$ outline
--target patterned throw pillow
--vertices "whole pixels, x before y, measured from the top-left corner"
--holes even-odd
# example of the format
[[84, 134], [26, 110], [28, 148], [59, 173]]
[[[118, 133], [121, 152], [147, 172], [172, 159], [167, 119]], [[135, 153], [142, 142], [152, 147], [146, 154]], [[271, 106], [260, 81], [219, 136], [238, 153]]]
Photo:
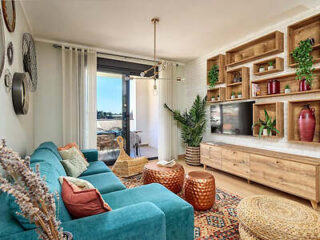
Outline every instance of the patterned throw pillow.
[[89, 163], [88, 162], [81, 151], [80, 152], [79, 146], [75, 143], [70, 143], [66, 145], [66, 146], [58, 148], [58, 150], [63, 160], [70, 159], [78, 159], [84, 161], [84, 162], [87, 168], [89, 165]]
[[62, 185], [62, 198], [66, 207], [73, 218], [80, 218], [84, 217], [98, 214], [106, 212], [112, 210], [109, 205], [105, 203], [101, 195], [97, 189], [90, 189], [82, 190], [74, 184], [69, 182], [64, 178]]
[[70, 183], [74, 184], [75, 185], [82, 190], [92, 189], [96, 188], [88, 181], [83, 179], [72, 177], [64, 176], [60, 176], [62, 177], [59, 177], [60, 184], [62, 185], [63, 183], [63, 179], [65, 179]]
[[64, 168], [68, 176], [72, 177], [76, 177], [80, 176], [83, 172], [87, 170], [87, 168], [85, 164], [82, 160], [75, 158], [73, 159], [68, 159], [62, 160], [60, 161]]

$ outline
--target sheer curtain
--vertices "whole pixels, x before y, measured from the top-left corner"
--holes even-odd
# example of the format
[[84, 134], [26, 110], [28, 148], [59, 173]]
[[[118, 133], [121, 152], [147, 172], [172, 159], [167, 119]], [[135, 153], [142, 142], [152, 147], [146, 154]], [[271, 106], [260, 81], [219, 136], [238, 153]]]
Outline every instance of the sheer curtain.
[[95, 51], [62, 46], [62, 104], [63, 144], [66, 144], [72, 142], [76, 142], [82, 148], [96, 148], [96, 79], [97, 59], [97, 55]]
[[165, 67], [159, 74], [159, 87], [158, 91], [159, 95], [159, 112], [158, 145], [158, 156], [159, 160], [170, 160], [177, 157], [177, 126], [175, 121], [169, 111], [162, 106], [166, 103], [170, 108], [175, 109], [176, 107], [176, 102], [173, 94], [175, 90], [176, 65], [174, 63], [166, 62]]

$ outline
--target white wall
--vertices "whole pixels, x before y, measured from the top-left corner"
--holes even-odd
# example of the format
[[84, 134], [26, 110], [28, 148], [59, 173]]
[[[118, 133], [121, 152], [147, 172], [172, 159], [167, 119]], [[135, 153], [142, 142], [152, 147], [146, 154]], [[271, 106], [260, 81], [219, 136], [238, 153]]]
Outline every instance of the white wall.
[[34, 135], [34, 144], [36, 148], [41, 143], [45, 141], [54, 141], [58, 146], [62, 146], [62, 80], [61, 57], [61, 49], [55, 48], [51, 44], [39, 42], [36, 42], [38, 69], [38, 76], [39, 78], [38, 89], [34, 96], [34, 122], [35, 126]]
[[[10, 93], [6, 92], [4, 84], [4, 77], [5, 69], [9, 69], [12, 75], [16, 72], [23, 72], [22, 49], [22, 39], [23, 33], [28, 32], [30, 33], [30, 29], [27, 22], [19, 1], [16, 1], [16, 25], [14, 33], [9, 33], [3, 20], [3, 28], [5, 35], [5, 49], [12, 40], [14, 51], [13, 63], [10, 67], [5, 54], [5, 63], [3, 72], [0, 81], [0, 138], [6, 138], [8, 146], [19, 152], [22, 155], [28, 154], [32, 153], [34, 140], [33, 137], [33, 99], [33, 93], [30, 93], [29, 111], [27, 115], [16, 115], [13, 108], [11, 91]], [[42, 81], [39, 77], [38, 82]]]
[[[197, 93], [203, 96], [206, 94], [206, 62], [207, 58], [214, 56], [220, 53], [225, 53], [227, 50], [264, 35], [275, 30], [279, 30], [284, 33], [285, 37], [284, 42], [284, 53], [276, 55], [284, 58], [285, 71], [271, 75], [270, 73], [267, 77], [272, 76], [281, 75], [285, 73], [294, 72], [295, 70], [287, 67], [287, 26], [309, 16], [320, 13], [320, 9], [318, 8], [300, 15], [292, 19], [292, 18], [275, 26], [271, 26], [246, 38], [233, 43], [220, 49], [217, 49], [209, 54], [188, 63], [185, 67], [185, 74], [186, 78], [184, 94], [185, 103], [185, 107], [190, 107]], [[320, 157], [320, 151], [319, 147], [313, 146], [287, 143], [287, 101], [294, 99], [308, 99], [318, 97], [320, 97], [319, 93], [314, 94], [306, 94], [293, 96], [273, 97], [271, 101], [269, 98], [256, 100], [256, 102], [283, 101], [285, 106], [284, 111], [284, 138], [278, 140], [276, 139], [260, 139], [249, 136], [231, 136], [215, 134], [211, 134], [209, 124], [209, 110], [208, 113], [208, 121], [206, 133], [204, 137], [204, 141], [216, 141], [239, 145], [254, 147], [290, 153], [316, 157]], [[252, 62], [245, 64], [236, 66], [236, 67], [245, 66], [250, 68], [250, 80], [254, 80], [260, 78], [253, 75], [252, 70], [252, 66], [254, 62]], [[319, 67], [320, 65], [318, 64], [315, 66]], [[270, 58], [270, 56], [265, 58], [266, 59]], [[264, 59], [259, 59], [258, 62]], [[239, 27], [243, 27], [240, 24]]]

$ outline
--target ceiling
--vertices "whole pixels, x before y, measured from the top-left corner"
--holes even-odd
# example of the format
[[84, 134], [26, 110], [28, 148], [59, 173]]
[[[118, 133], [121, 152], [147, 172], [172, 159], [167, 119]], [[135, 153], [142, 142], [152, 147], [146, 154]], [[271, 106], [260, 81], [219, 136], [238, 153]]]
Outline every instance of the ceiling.
[[216, 49], [285, 19], [319, 5], [319, 0], [185, 0], [61, 0], [31, 0], [27, 1], [21, 1], [35, 37], [75, 43], [143, 56], [153, 56], [153, 27], [150, 21], [152, 17], [160, 17], [160, 23], [158, 27], [158, 57], [184, 62], [206, 54]]

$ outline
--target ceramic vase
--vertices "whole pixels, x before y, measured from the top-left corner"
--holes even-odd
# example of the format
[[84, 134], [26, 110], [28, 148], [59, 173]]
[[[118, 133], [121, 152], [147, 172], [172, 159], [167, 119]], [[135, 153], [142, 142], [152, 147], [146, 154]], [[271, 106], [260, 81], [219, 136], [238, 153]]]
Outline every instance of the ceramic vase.
[[300, 80], [299, 85], [299, 90], [302, 91], [306, 91], [311, 90], [311, 86], [307, 83], [306, 79], [302, 79], [304, 80]]
[[314, 114], [315, 109], [311, 108], [310, 108], [309, 104], [306, 104], [300, 112], [299, 118], [298, 121], [298, 126], [300, 138], [301, 142], [302, 141], [312, 142], [314, 137], [316, 121], [315, 116], [315, 112]]
[[239, 94], [238, 97], [240, 100], [242, 98], [242, 94]]
[[277, 94], [281, 93], [280, 92], [280, 82], [277, 80], [269, 80], [267, 84], [267, 89], [268, 95]]
[[268, 66], [268, 71], [275, 69], [274, 68], [274, 66]]
[[287, 94], [291, 92], [291, 90], [289, 89], [285, 89], [285, 93]]

